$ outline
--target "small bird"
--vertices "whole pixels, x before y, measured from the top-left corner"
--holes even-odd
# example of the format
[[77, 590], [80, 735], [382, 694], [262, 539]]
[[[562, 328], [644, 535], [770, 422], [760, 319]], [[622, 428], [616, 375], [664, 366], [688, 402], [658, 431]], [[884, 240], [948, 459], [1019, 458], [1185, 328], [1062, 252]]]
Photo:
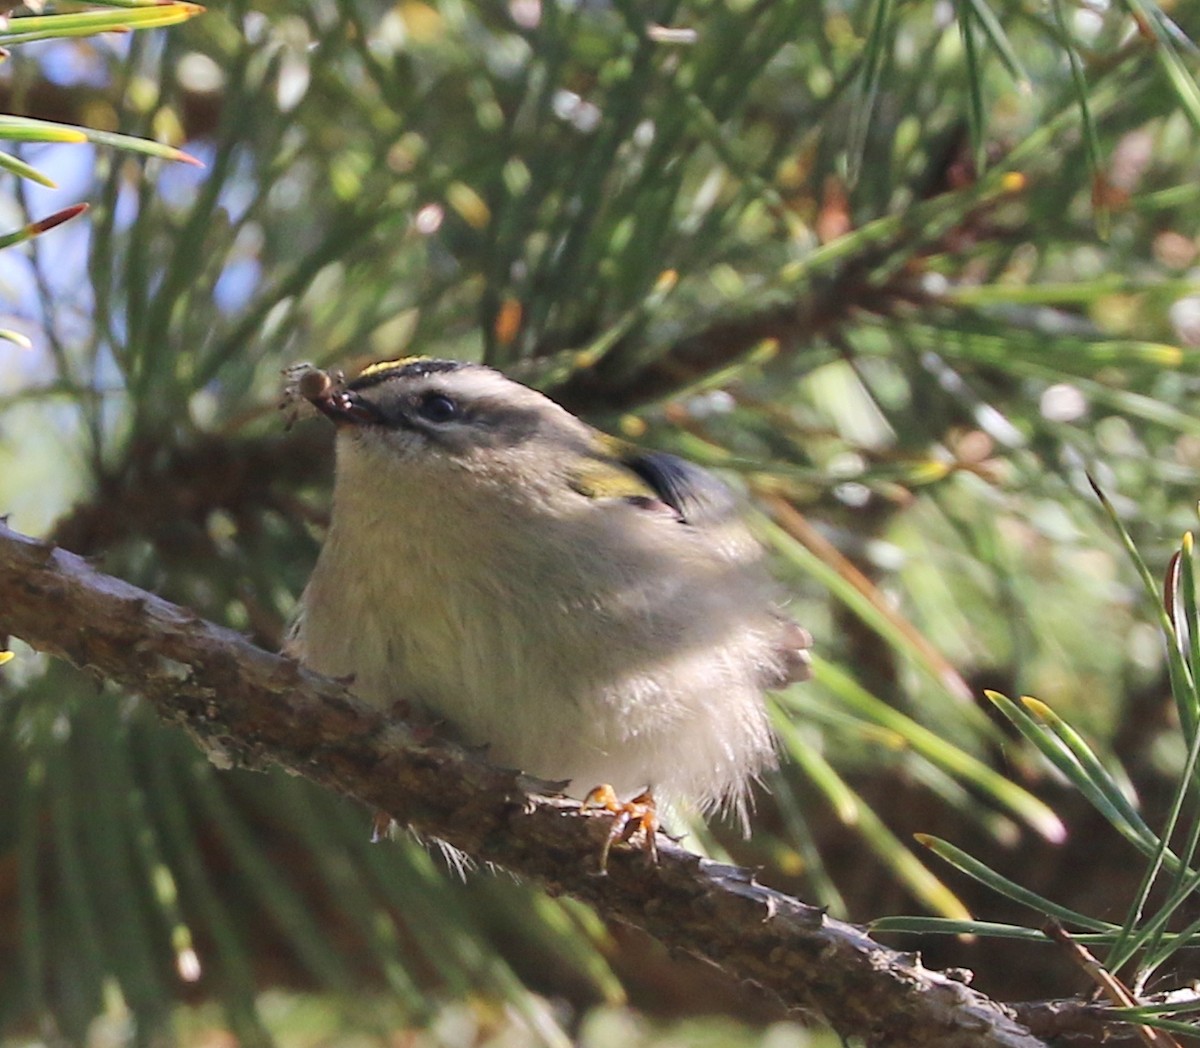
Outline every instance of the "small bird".
[[570, 780], [572, 795], [700, 809], [729, 808], [746, 822], [749, 784], [776, 759], [763, 692], [807, 677], [809, 635], [776, 607], [761, 548], [741, 522], [734, 494], [702, 468], [669, 454], [639, 450], [594, 429], [544, 395], [478, 363], [407, 357], [370, 365], [351, 381], [304, 364], [293, 370], [289, 401], [308, 402], [338, 427], [332, 522], [285, 649], [315, 671], [350, 679], [355, 694], [378, 707], [420, 708], [449, 724], [465, 743], [485, 747], [488, 760], [547, 780]]

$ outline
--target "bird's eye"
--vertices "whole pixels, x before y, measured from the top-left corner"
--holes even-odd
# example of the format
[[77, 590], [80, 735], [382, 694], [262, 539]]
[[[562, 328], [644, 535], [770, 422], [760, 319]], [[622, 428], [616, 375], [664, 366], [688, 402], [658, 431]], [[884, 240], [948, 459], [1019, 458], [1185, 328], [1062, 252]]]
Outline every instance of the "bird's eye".
[[422, 418], [435, 423], [445, 423], [459, 416], [460, 410], [458, 403], [450, 397], [439, 393], [430, 393], [421, 398], [418, 404], [418, 412]]

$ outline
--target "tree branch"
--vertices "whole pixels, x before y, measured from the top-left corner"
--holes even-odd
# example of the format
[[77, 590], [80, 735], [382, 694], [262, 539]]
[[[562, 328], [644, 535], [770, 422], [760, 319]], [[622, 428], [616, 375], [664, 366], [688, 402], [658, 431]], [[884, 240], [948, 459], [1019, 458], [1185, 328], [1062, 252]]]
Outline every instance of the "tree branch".
[[531, 792], [539, 785], [443, 742], [427, 739], [357, 701], [341, 683], [310, 673], [292, 660], [258, 649], [234, 632], [94, 569], [75, 555], [0, 526], [0, 630], [144, 696], [165, 720], [184, 726], [205, 749], [246, 765], [277, 763], [486, 861], [591, 904], [602, 914], [641, 927], [670, 947], [686, 951], [773, 991], [789, 1007], [816, 1013], [843, 1035], [888, 1048], [1045, 1048], [1005, 1008], [959, 982], [922, 967], [917, 959], [877, 944], [858, 928], [832, 919], [818, 909], [756, 883], [751, 872], [700, 858], [664, 840], [658, 866], [647, 866], [639, 850], [615, 849], [606, 876], [595, 876], [597, 854], [612, 817], [564, 798]]

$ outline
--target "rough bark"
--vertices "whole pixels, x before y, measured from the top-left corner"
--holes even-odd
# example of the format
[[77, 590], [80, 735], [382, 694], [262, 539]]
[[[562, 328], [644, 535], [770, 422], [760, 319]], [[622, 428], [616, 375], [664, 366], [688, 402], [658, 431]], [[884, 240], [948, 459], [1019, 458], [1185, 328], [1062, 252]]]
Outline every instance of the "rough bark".
[[648, 865], [639, 849], [614, 849], [606, 876], [596, 876], [596, 858], [613, 816], [540, 791], [548, 785], [484, 763], [479, 757], [410, 729], [357, 702], [343, 684], [308, 672], [293, 661], [257, 648], [236, 633], [103, 573], [75, 555], [0, 526], [0, 630], [145, 697], [165, 720], [185, 727], [214, 757], [257, 766], [274, 762], [386, 813], [469, 854], [592, 904], [601, 914], [641, 927], [670, 947], [689, 952], [777, 994], [787, 1006], [817, 1015], [843, 1035], [888, 1048], [1036, 1048], [1045, 1044], [1014, 1020], [1012, 1011], [918, 961], [876, 943], [862, 930], [760, 884], [745, 870], [709, 861], [661, 839], [659, 864]]

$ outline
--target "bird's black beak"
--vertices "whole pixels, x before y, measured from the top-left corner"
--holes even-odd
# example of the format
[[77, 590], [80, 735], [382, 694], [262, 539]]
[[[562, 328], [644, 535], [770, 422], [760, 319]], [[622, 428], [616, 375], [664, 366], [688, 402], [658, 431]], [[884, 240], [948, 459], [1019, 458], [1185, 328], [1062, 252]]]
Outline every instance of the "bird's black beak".
[[382, 420], [379, 411], [356, 392], [342, 388], [332, 387], [320, 395], [311, 399], [311, 403], [323, 414], [339, 426], [377, 423]]

